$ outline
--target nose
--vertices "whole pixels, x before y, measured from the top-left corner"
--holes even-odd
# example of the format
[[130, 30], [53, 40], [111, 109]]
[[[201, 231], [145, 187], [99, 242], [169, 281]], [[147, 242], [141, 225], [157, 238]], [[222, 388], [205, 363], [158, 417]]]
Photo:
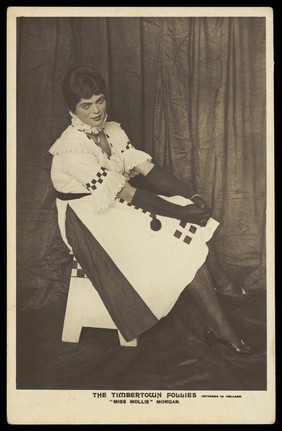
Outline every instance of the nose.
[[98, 113], [99, 115], [100, 111], [98, 105], [94, 103], [92, 109], [93, 114], [97, 115]]

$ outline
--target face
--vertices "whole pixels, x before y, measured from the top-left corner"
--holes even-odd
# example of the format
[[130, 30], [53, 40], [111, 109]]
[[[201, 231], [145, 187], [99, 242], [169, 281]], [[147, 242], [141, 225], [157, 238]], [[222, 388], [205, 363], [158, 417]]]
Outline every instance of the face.
[[82, 122], [92, 127], [98, 127], [103, 124], [103, 122], [106, 116], [106, 103], [105, 96], [102, 94], [98, 95], [94, 95], [89, 99], [81, 99], [79, 103], [77, 104], [75, 109], [75, 113], [79, 118]]

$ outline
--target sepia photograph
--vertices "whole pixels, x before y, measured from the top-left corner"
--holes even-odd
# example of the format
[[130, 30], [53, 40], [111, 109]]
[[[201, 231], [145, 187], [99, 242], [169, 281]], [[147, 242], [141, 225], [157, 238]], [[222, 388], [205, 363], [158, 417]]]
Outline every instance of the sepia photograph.
[[265, 8], [55, 8], [22, 7], [8, 9], [8, 178], [9, 246], [14, 254], [9, 256], [10, 274], [8, 280], [8, 417], [11, 424], [84, 423], [271, 423], [275, 422], [274, 397], [274, 365], [275, 359], [274, 300], [273, 91], [272, 9]]

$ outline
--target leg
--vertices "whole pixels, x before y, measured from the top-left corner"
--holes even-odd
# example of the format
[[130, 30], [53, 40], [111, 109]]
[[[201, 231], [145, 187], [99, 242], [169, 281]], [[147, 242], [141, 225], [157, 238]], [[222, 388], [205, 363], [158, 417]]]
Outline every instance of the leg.
[[225, 272], [222, 268], [219, 263], [212, 243], [209, 243], [209, 253], [206, 261], [208, 268], [210, 272], [216, 288], [221, 292], [233, 295], [237, 295], [241, 294], [241, 289], [235, 287], [232, 281]]
[[212, 243], [209, 243], [209, 253], [206, 262], [211, 275], [214, 282], [215, 288], [217, 293], [223, 295], [227, 299], [234, 305], [240, 305], [252, 303], [255, 299], [253, 294], [244, 290], [240, 284], [235, 285], [222, 268], [219, 263], [215, 252]]
[[188, 289], [196, 300], [204, 313], [206, 317], [209, 328], [215, 333], [217, 337], [223, 338], [233, 344], [240, 344], [240, 338], [236, 334], [225, 316], [219, 303], [213, 287], [213, 283], [210, 274], [206, 265], [204, 264], [197, 273], [193, 281], [189, 284]]

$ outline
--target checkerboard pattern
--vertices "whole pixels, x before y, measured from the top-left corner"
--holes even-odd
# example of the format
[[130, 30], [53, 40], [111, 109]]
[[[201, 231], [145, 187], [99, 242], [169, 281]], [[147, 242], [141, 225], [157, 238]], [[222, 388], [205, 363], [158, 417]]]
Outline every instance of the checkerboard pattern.
[[140, 208], [128, 202], [127, 202], [123, 199], [119, 198], [119, 202], [124, 204], [130, 207], [132, 207], [137, 210], [138, 210], [143, 213], [148, 215], [153, 218], [156, 215], [150, 212]]
[[[175, 238], [180, 239], [185, 243], [189, 245], [193, 238], [193, 236], [196, 232], [197, 231], [197, 227], [193, 225], [190, 225], [190, 226], [187, 233], [187, 231], [186, 225], [190, 223], [181, 220], [179, 223], [179, 228], [175, 230], [174, 234], [173, 234]], [[150, 213], [150, 212], [143, 209], [137, 207], [127, 202], [123, 199], [119, 198], [119, 202], [128, 206], [132, 207], [137, 210], [141, 211], [142, 213], [147, 214], [154, 219], [155, 215], [156, 214]]]
[[190, 226], [188, 232], [189, 232], [189, 236], [187, 233], [187, 229], [185, 233], [184, 230], [186, 228], [187, 222], [183, 221], [180, 221], [179, 225], [179, 229], [176, 229], [175, 233], [174, 231], [174, 237], [178, 239], [180, 239], [184, 242], [189, 245], [191, 242], [193, 238], [193, 235], [196, 233], [197, 229], [194, 225], [192, 225]]
[[105, 167], [101, 167], [101, 170], [97, 172], [96, 177], [97, 178], [92, 179], [90, 183], [86, 183], [86, 186], [88, 190], [96, 190], [98, 185], [103, 183], [104, 179], [105, 178], [102, 178], [107, 176], [107, 170]]
[[131, 148], [134, 148], [130, 141], [128, 141], [126, 146], [125, 149], [125, 150], [121, 150], [121, 154], [122, 153], [126, 152], [124, 151], [129, 149]]
[[73, 256], [72, 269], [71, 273], [71, 277], [80, 278], [88, 278], [79, 264], [75, 257], [76, 256]]

